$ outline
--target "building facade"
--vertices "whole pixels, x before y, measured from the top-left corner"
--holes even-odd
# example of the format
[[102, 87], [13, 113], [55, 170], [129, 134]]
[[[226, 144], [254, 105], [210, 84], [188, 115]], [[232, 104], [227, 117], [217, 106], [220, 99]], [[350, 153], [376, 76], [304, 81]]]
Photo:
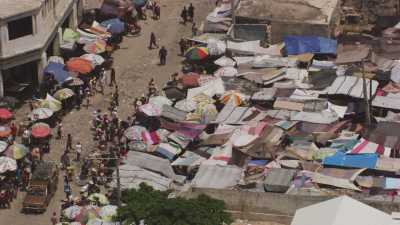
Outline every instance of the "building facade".
[[0, 97], [7, 95], [18, 97], [25, 88], [37, 88], [41, 81], [43, 74], [43, 70], [47, 63], [47, 57], [54, 55], [60, 55], [60, 45], [62, 41], [62, 34], [64, 29], [69, 28], [76, 29], [78, 22], [78, 12], [79, 0], [2, 0], [2, 6], [0, 10]]
[[[330, 38], [335, 36], [340, 20], [340, 0], [287, 0], [283, 1], [279, 0], [241, 0], [239, 6], [236, 11], [236, 25], [233, 29], [234, 37], [239, 39], [252, 40], [256, 38], [265, 37], [268, 43], [273, 44], [282, 42], [285, 36], [289, 35], [318, 36]], [[258, 29], [255, 31], [255, 25], [258, 25]]]

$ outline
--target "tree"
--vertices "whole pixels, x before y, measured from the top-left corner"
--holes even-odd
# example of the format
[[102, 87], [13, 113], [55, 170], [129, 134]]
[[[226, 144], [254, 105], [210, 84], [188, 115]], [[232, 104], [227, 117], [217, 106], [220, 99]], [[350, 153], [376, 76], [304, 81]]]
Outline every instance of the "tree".
[[120, 221], [124, 221], [128, 224], [134, 223], [134, 224], [138, 225], [142, 219], [148, 225], [215, 225], [230, 224], [232, 220], [229, 214], [224, 211], [225, 205], [223, 201], [213, 199], [205, 195], [201, 195], [197, 198], [193, 199], [175, 198], [168, 198], [169, 192], [158, 191], [147, 185], [142, 182], [139, 189], [130, 189], [123, 192], [122, 197], [123, 206], [118, 209], [117, 219]]

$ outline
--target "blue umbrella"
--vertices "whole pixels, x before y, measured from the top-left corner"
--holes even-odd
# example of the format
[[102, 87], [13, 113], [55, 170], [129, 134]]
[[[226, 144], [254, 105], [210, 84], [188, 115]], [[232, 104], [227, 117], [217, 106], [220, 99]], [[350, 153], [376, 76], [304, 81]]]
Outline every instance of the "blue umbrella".
[[120, 20], [119, 18], [117, 18], [113, 19], [107, 20], [101, 23], [101, 25], [107, 28], [107, 31], [111, 32], [113, 34], [117, 34], [121, 33], [125, 31], [125, 23]]
[[44, 70], [44, 74], [46, 75], [53, 74], [55, 79], [61, 84], [67, 80], [69, 77], [70, 79], [70, 74], [64, 69], [65, 65], [60, 63], [50, 62], [46, 67]]
[[136, 7], [142, 7], [146, 5], [147, 1], [148, 0], [132, 0], [132, 1]]

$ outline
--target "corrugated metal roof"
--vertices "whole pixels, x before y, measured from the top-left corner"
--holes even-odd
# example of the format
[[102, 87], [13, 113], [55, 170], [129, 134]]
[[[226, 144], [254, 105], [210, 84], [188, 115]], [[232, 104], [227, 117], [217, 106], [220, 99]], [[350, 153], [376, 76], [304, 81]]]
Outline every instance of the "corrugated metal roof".
[[203, 188], [209, 188], [222, 189], [231, 188], [237, 185], [241, 178], [242, 169], [236, 166], [230, 166], [212, 165], [202, 164], [199, 169], [195, 177], [192, 182], [192, 187]]
[[[334, 95], [338, 94], [347, 95], [357, 98], [362, 98], [364, 97], [363, 90], [363, 79], [358, 77], [352, 76], [338, 76], [332, 84], [328, 89], [328, 94], [330, 95]], [[366, 79], [367, 92], [367, 96], [370, 96], [370, 82], [372, 82], [372, 95], [375, 95], [378, 86], [378, 82], [374, 80]]]
[[[120, 168], [121, 185], [123, 189], [138, 188], [141, 183], [145, 183], [153, 187], [154, 189], [164, 191], [170, 189], [173, 181], [172, 179], [164, 177], [156, 173], [131, 165], [122, 165]], [[116, 187], [116, 181], [113, 181], [111, 184], [112, 187]]]
[[155, 156], [145, 153], [130, 151], [128, 154], [127, 159], [127, 163], [144, 169], [156, 172], [163, 175], [176, 181], [182, 181], [182, 180], [181, 176], [176, 175], [173, 170], [168, 160]]

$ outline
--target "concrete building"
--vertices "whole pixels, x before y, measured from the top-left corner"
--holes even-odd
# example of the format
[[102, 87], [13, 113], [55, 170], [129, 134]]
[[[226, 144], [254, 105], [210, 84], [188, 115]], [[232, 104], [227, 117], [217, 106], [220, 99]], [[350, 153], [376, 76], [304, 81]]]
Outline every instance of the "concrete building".
[[43, 69], [46, 65], [48, 56], [60, 54], [60, 46], [63, 29], [68, 28], [76, 28], [78, 21], [78, 10], [79, 0], [1, 0], [0, 15], [0, 96], [11, 95], [18, 97], [26, 87], [30, 87], [37, 88], [42, 79]]
[[236, 26], [234, 29], [234, 34], [235, 38], [250, 37], [249, 39], [253, 39], [265, 37], [271, 43], [277, 43], [282, 41], [285, 35], [312, 35], [324, 37], [334, 37], [335, 30], [340, 21], [340, 0], [241, 0], [239, 6], [236, 11]]

